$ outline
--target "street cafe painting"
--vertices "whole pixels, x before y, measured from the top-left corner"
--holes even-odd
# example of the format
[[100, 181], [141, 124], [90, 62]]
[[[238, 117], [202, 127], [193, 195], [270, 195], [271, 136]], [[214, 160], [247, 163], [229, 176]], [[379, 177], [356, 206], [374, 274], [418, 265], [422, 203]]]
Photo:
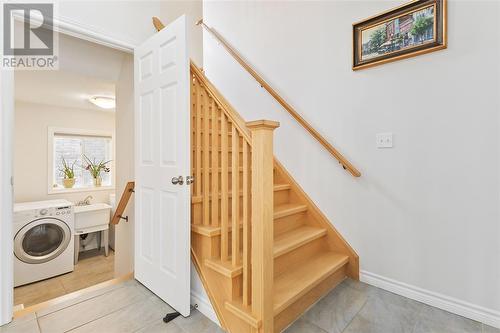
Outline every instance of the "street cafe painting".
[[353, 25], [353, 70], [365, 68], [446, 48], [446, 0], [417, 0], [354, 24]]

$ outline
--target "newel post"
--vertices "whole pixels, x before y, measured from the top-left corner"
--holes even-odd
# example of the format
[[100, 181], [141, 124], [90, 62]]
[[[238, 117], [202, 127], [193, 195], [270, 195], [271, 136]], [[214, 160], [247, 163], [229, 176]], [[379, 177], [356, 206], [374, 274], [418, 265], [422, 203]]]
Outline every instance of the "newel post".
[[273, 295], [273, 212], [274, 208], [273, 197], [273, 170], [274, 166], [273, 143], [273, 130], [280, 126], [278, 122], [263, 120], [247, 122], [247, 127], [251, 130], [252, 140], [251, 175], [252, 182], [251, 193], [251, 236], [252, 246], [251, 250], [252, 258], [252, 311], [254, 316], [262, 321], [259, 332], [267, 333], [274, 332]]

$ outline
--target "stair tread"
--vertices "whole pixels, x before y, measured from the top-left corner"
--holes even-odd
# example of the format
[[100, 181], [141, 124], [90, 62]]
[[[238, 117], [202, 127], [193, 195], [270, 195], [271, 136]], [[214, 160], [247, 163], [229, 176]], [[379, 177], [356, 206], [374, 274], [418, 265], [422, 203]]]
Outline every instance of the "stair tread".
[[274, 191], [278, 191], [291, 189], [291, 185], [286, 183], [281, 183], [283, 184], [274, 184]]
[[[241, 264], [235, 267], [232, 266], [231, 258], [230, 256], [228, 261], [222, 261], [219, 257], [218, 259], [214, 258], [205, 260], [205, 265], [228, 277], [232, 278], [238, 275], [242, 274], [242, 266]], [[241, 253], [239, 257], [242, 257]]]
[[[274, 187], [274, 191], [276, 192], [285, 190], [290, 189], [291, 186], [288, 184], [275, 184]], [[192, 203], [198, 203], [202, 202], [203, 196], [204, 195], [200, 195], [198, 196], [192, 196], [192, 200], [191, 198]], [[232, 196], [232, 191], [229, 191], [228, 193], [228, 197], [231, 198]], [[243, 191], [240, 191], [240, 196], [242, 196], [243, 195]], [[219, 198], [221, 197], [221, 193], [219, 191]], [[209, 198], [212, 198], [212, 194], [211, 195], [210, 193]]]
[[[307, 226], [303, 226], [279, 236], [274, 242], [274, 246], [273, 250], [275, 258], [293, 250], [308, 242], [323, 236], [326, 235], [326, 229]], [[242, 273], [242, 264], [232, 267], [231, 258], [230, 256], [227, 261], [223, 261], [219, 258], [206, 259], [205, 263], [210, 267], [224, 275], [230, 277], [234, 277]], [[243, 257], [241, 253], [239, 257]]]
[[302, 212], [305, 212], [307, 209], [307, 205], [298, 203], [288, 203], [284, 204], [278, 205], [274, 207], [274, 219], [276, 219]]
[[[220, 235], [221, 231], [221, 227], [219, 226], [210, 226], [195, 224], [191, 224], [191, 231], [210, 237]], [[232, 229], [232, 218], [233, 217], [229, 216], [228, 221], [229, 221], [228, 230], [231, 231]], [[239, 225], [241, 229], [243, 226], [242, 222], [242, 218], [240, 215], [240, 218]]]
[[326, 252], [312, 258], [307, 258], [301, 265], [293, 266], [278, 276], [274, 277], [274, 290], [273, 301], [274, 315], [278, 314], [303, 296], [326, 278], [348, 263], [349, 257], [335, 252]]
[[282, 234], [278, 236], [274, 239], [274, 248], [273, 250], [275, 258], [296, 249], [305, 244], [326, 235], [327, 230], [323, 228], [314, 227], [310, 226], [301, 226], [301, 227], [291, 230]]

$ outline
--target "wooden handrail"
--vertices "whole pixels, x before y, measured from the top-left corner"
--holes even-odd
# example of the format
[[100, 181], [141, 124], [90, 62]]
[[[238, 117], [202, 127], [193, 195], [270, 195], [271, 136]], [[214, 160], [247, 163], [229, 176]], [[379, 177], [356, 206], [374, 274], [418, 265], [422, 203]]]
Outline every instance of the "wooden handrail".
[[158, 31], [162, 30], [165, 26], [158, 17], [153, 17], [152, 20], [154, 26], [157, 31]]
[[135, 186], [135, 182], [128, 182], [120, 199], [120, 201], [115, 212], [111, 221], [111, 224], [117, 225], [120, 221], [122, 219], [124, 219], [128, 221], [128, 217], [123, 217], [122, 215], [124, 212], [127, 206], [129, 200], [131, 196], [134, 191]]
[[196, 24], [202, 26], [207, 31], [214, 36], [233, 57], [273, 98], [284, 108], [298, 122], [328, 151], [337, 159], [344, 169], [348, 170], [354, 177], [360, 177], [361, 173], [336, 149], [316, 130], [287, 102], [249, 65], [235, 49], [231, 47], [225, 39], [213, 29], [209, 27], [200, 19]]

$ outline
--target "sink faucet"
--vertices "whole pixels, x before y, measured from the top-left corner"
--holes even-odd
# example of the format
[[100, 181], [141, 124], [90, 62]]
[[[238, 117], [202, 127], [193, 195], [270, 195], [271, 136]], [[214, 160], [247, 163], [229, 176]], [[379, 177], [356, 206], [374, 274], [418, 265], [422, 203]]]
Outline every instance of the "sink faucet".
[[91, 205], [90, 200], [91, 200], [94, 198], [90, 195], [88, 196], [84, 199], [83, 200], [78, 202], [77, 205], [78, 206]]

